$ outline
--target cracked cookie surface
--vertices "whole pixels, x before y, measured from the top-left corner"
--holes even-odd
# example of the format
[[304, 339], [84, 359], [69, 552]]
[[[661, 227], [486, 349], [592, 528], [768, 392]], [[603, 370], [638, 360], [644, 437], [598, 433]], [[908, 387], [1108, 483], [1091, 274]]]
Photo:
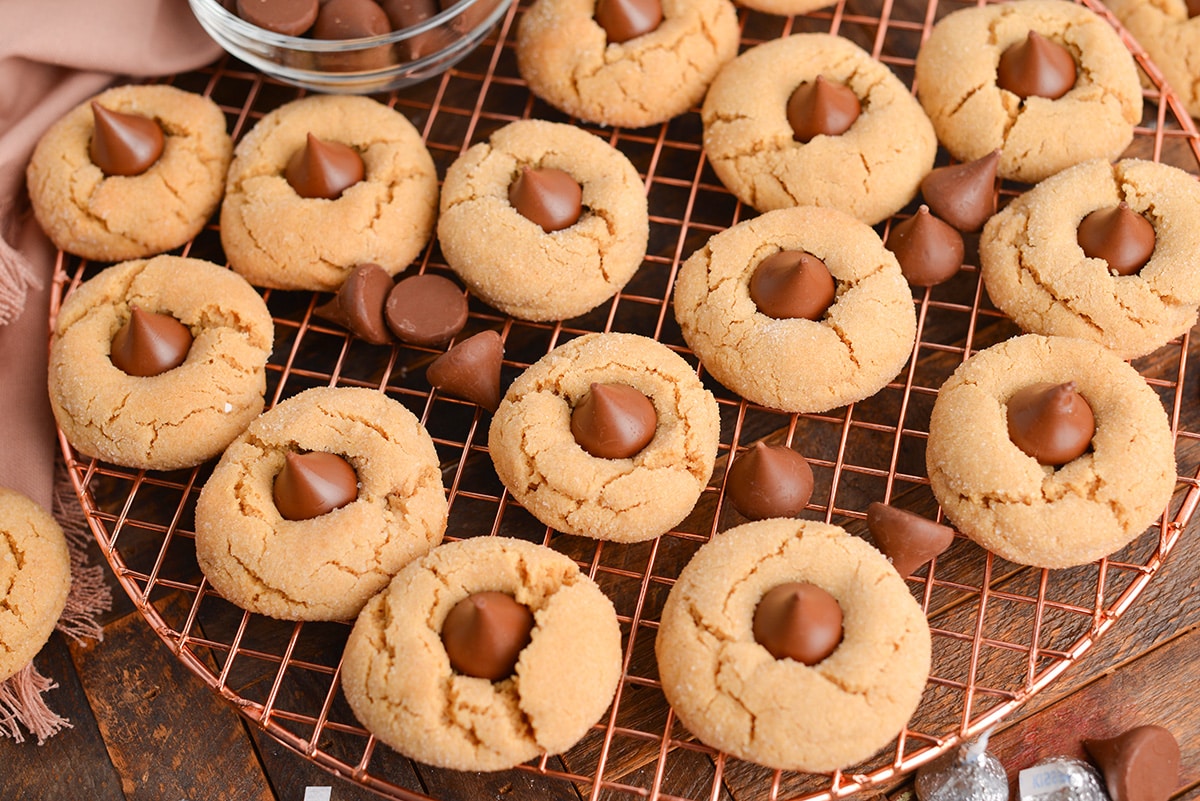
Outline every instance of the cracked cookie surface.
[[[1105, 0], [1105, 4], [1144, 48], [1171, 88], [1181, 100], [1190, 115], [1200, 118], [1200, 17], [1189, 17], [1187, 4], [1182, 0]], [[1143, 85], [1149, 89], [1153, 88], [1152, 82], [1143, 76]]]
[[[473, 771], [492, 771], [513, 767], [545, 753], [558, 754], [572, 747], [601, 716], [613, 697], [621, 671], [621, 636], [613, 604], [571, 559], [544, 546], [501, 537], [481, 537], [443, 545], [408, 566], [362, 610], [347, 643], [342, 664], [342, 688], [357, 718], [381, 740], [412, 759], [434, 766]], [[496, 682], [454, 672], [440, 635], [444, 619], [457, 602], [483, 590], [507, 593], [534, 613], [532, 638], [520, 653], [513, 676]]]
[[[436, 452], [429, 434], [402, 404], [373, 389], [322, 386], [291, 397], [258, 418], [228, 448], [199, 495], [195, 515], [197, 556], [201, 569], [223, 597], [244, 609], [283, 620], [348, 620], [404, 566], [442, 541], [447, 519], [447, 505]], [[274, 503], [273, 487], [288, 452], [322, 451], [343, 457], [356, 471], [359, 486], [356, 500], [312, 519], [284, 520]]]
[[[48, 391], [56, 422], [72, 446], [87, 455], [127, 467], [168, 470], [194, 466], [218, 454], [262, 411], [266, 386], [265, 365], [273, 345], [273, 321], [262, 298], [244, 279], [224, 268], [202, 260], [164, 255], [145, 260], [129, 261], [109, 267], [75, 289], [64, 301], [56, 320], [50, 348]], [[112, 338], [130, 319], [132, 305], [144, 311], [170, 315], [189, 329], [193, 339], [184, 363], [157, 376], [132, 376], [115, 366], [110, 357]]]
[[[1100, 159], [1071, 167], [1041, 182], [988, 221], [980, 240], [981, 273], [992, 301], [1027, 332], [1078, 337], [1100, 343], [1126, 360], [1147, 354], [1190, 329], [1196, 321], [1200, 299], [1200, 274], [1194, 268], [1194, 255], [1200, 251], [1200, 186], [1194, 176], [1171, 166], [1146, 161], [1126, 160], [1112, 164]], [[1149, 261], [1132, 275], [1113, 275], [1106, 260], [1086, 257], [1075, 235], [1081, 220], [1093, 211], [1115, 207], [1122, 202], [1151, 222], [1155, 232], [1154, 249]]]
[[736, 12], [730, 0], [662, 0], [663, 22], [653, 31], [621, 43], [608, 43], [605, 31], [593, 17], [596, 0], [537, 0], [524, 14], [518, 30], [516, 46], [518, 70], [536, 95], [567, 114], [604, 125], [642, 127], [662, 122], [683, 113], [700, 101], [720, 67], [736, 55], [739, 35]]
[[[931, 637], [924, 613], [887, 559], [864, 541], [838, 527], [814, 521], [776, 518], [745, 524], [719, 534], [701, 548], [683, 570], [665, 602], [655, 647], [665, 696], [684, 725], [703, 742], [739, 757], [778, 769], [825, 773], [868, 759], [899, 733], [919, 704], [930, 668]], [[777, 659], [753, 637], [752, 622], [758, 603], [769, 590], [789, 582], [811, 583], [831, 594], [843, 612], [843, 637], [836, 650], [812, 666], [787, 658]]]
[[[538, 321], [566, 319], [585, 313], [616, 294], [640, 267], [647, 245], [649, 229], [646, 190], [635, 168], [622, 153], [595, 136], [571, 125], [534, 120], [513, 121], [491, 135], [488, 141], [473, 146], [449, 167], [442, 190], [438, 238], [446, 261], [474, 295], [513, 317]], [[537, 223], [521, 215], [509, 201], [508, 188], [524, 169], [554, 168], [567, 172], [582, 188], [583, 213], [573, 225], [548, 233]]]
[[[33, 153], [26, 175], [31, 203], [41, 227], [58, 248], [85, 258], [108, 262], [145, 257], [175, 248], [195, 236], [209, 219], [221, 198], [233, 148], [221, 109], [210, 99], [165, 85], [132, 85], [112, 88], [75, 107], [44, 134]], [[107, 176], [90, 160], [89, 147], [94, 127], [91, 99], [110, 110], [154, 119], [165, 133], [162, 155], [143, 174], [131, 176]]]
[[[438, 195], [436, 170], [418, 132], [403, 115], [367, 97], [321, 95], [302, 98], [271, 111], [238, 143], [229, 172], [220, 221], [222, 243], [231, 267], [257, 286], [335, 292], [357, 264], [377, 263], [393, 276], [402, 270], [418, 255], [433, 231]], [[335, 199], [300, 197], [283, 174], [291, 156], [304, 147], [309, 132], [324, 141], [347, 145], [362, 157], [365, 176]]]
[[[933, 492], [954, 525], [967, 537], [1011, 562], [1055, 569], [1083, 564], [1113, 553], [1141, 534], [1162, 513], [1174, 489], [1177, 469], [1167, 417], [1159, 398], [1133, 368], [1105, 348], [1080, 339], [1029, 335], [1014, 338], [977, 353], [960, 366], [940, 390], [932, 412], [926, 455], [927, 468]], [[1088, 452], [1057, 469], [1040, 464], [1011, 441], [1008, 434], [1006, 404], [1016, 391], [1041, 381], [1056, 384], [1074, 381], [1095, 416], [1095, 432]]]
[[[714, 378], [752, 402], [790, 412], [821, 412], [876, 394], [902, 369], [911, 352], [917, 329], [912, 295], [895, 258], [870, 227], [839, 211], [809, 206], [772, 211], [717, 234], [682, 265], [675, 288], [674, 307], [684, 338]], [[756, 267], [766, 258], [782, 250], [804, 250], [825, 262], [837, 285], [835, 300], [821, 319], [775, 319], [760, 312], [750, 295], [749, 284]]]
[[[1142, 96], [1135, 61], [1110, 25], [1087, 8], [1066, 0], [1026, 0], [958, 10], [938, 21], [917, 55], [916, 72], [919, 98], [935, 128], [940, 142], [960, 161], [972, 161], [1000, 149], [999, 176], [1032, 184], [1071, 165], [1094, 158], [1116, 159], [1133, 139], [1133, 127], [1142, 117]], [[1023, 42], [1032, 30], [1066, 47], [1076, 61], [1077, 77], [1074, 86], [1057, 100], [1033, 96], [1023, 99], [997, 85], [997, 65], [1001, 54], [1009, 47]]]
[[[886, 66], [844, 38], [822, 33], [797, 34], [751, 48], [723, 68], [709, 90], [702, 109], [704, 148], [721, 182], [743, 202], [762, 212], [804, 204], [836, 208], [873, 225], [896, 212], [915, 196], [919, 183], [933, 166], [937, 142], [928, 118], [902, 82]], [[787, 114], [788, 99], [800, 84], [814, 81], [819, 75], [847, 86], [859, 99], [862, 113], [841, 136], [818, 135], [807, 143], [796, 142]]]
[[[587, 334], [556, 348], [526, 370], [510, 386], [493, 419], [489, 434], [489, 450], [498, 475], [517, 501], [544, 524], [562, 532], [605, 540], [633, 542], [651, 539], [670, 530], [690, 513], [712, 473], [718, 445], [719, 414], [715, 399], [701, 384], [694, 369], [676, 354], [654, 340], [630, 333]], [[636, 389], [652, 401], [658, 419], [651, 442], [632, 457], [611, 459], [592, 456], [577, 443], [571, 431], [571, 411], [594, 382], [623, 384]]]
[[70, 559], [62, 529], [49, 513], [21, 493], [0, 486], [0, 683], [15, 674], [30, 662], [50, 637], [64, 608], [71, 584]]

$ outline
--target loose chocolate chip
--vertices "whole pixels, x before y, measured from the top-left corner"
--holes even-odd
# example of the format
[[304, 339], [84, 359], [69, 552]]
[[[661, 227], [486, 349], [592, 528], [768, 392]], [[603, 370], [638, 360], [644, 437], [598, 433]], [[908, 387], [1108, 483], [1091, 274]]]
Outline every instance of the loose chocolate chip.
[[752, 627], [755, 640], [777, 659], [789, 658], [810, 666], [821, 662], [836, 650], [843, 637], [843, 613], [836, 599], [822, 588], [808, 582], [789, 582], [775, 587], [765, 594], [755, 609]]
[[953, 529], [917, 514], [874, 501], [867, 507], [867, 525], [878, 549], [890, 559], [897, 572], [903, 577], [909, 576], [919, 567], [945, 551], [953, 541]]
[[1044, 465], [1061, 466], [1080, 456], [1088, 449], [1095, 431], [1094, 415], [1089, 404], [1077, 391], [1074, 381], [1062, 384], [1040, 383], [1021, 389], [1010, 398], [1007, 404], [1007, 425], [1010, 438], [1021, 450]]
[[299, 36], [306, 32], [316, 21], [319, 5], [318, 0], [236, 0], [236, 13], [244, 20], [261, 28], [285, 35]]
[[565, 171], [553, 168], [535, 168], [523, 167], [521, 172], [508, 188], [509, 203], [524, 217], [539, 225], [547, 233], [564, 229], [576, 223], [582, 214], [582, 189], [578, 182]]
[[1099, 767], [1104, 777], [1109, 798], [1113, 801], [1167, 801], [1179, 786], [1181, 757], [1180, 748], [1175, 736], [1164, 727], [1156, 725], [1142, 725], [1109, 739], [1086, 739], [1082, 742], [1086, 750]]
[[441, 635], [452, 669], [464, 675], [496, 681], [504, 679], [513, 674], [521, 652], [530, 641], [535, 622], [532, 612], [508, 594], [494, 591], [485, 591], [472, 594], [455, 605], [444, 619]]
[[927, 206], [922, 205], [914, 216], [891, 227], [885, 246], [894, 253], [906, 280], [912, 285], [922, 287], [934, 286], [948, 280], [958, 273], [962, 266], [964, 255], [964, 243], [961, 235], [955, 228], [931, 215]]
[[1015, 94], [1020, 98], [1037, 97], [1056, 99], [1063, 96], [1074, 86], [1076, 79], [1076, 64], [1072, 55], [1063, 45], [1042, 36], [1036, 31], [1031, 30], [1024, 41], [1009, 47], [1001, 54], [997, 70], [997, 85]]
[[94, 129], [89, 145], [89, 154], [92, 161], [106, 176], [133, 176], [142, 174], [159, 159], [164, 149], [165, 141], [161, 126], [154, 120], [137, 114], [128, 114], [107, 109], [93, 100], [91, 104], [94, 120]]
[[1139, 271], [1149, 260], [1156, 246], [1156, 236], [1154, 226], [1142, 215], [1132, 211], [1124, 201], [1117, 206], [1096, 210], [1085, 216], [1077, 228], [1077, 241], [1086, 256], [1105, 260], [1113, 274], [1124, 276], [1131, 275]]
[[435, 274], [421, 274], [404, 279], [397, 283], [388, 296], [385, 313], [388, 327], [403, 342], [420, 345], [434, 345], [446, 342], [462, 330], [468, 317], [468, 304], [464, 292], [451, 280]]
[[933, 214], [961, 231], [975, 231], [980, 229], [984, 223], [996, 210], [995, 184], [1000, 154], [998, 149], [986, 156], [969, 162], [934, 169], [921, 182], [920, 189], [923, 197]]
[[797, 142], [806, 143], [819, 135], [836, 136], [848, 130], [861, 113], [861, 104], [856, 94], [846, 86], [838, 82], [825, 79], [823, 75], [818, 75], [814, 81], [801, 83], [793, 92], [787, 103], [787, 117]]
[[630, 458], [645, 448], [654, 437], [657, 427], [657, 415], [652, 402], [639, 391], [627, 385], [612, 383], [592, 383], [589, 390], [577, 403], [571, 414], [571, 430], [576, 442], [588, 453], [599, 458], [614, 459]]
[[800, 319], [819, 320], [832, 304], [836, 293], [836, 283], [823, 261], [807, 252], [785, 250], [767, 257], [755, 269], [748, 284], [750, 295], [761, 314], [777, 319]]
[[345, 280], [332, 300], [314, 309], [314, 315], [347, 328], [356, 336], [372, 344], [383, 345], [391, 342], [392, 338], [385, 320], [384, 309], [388, 296], [394, 286], [393, 279], [381, 266], [371, 263], [366, 263], [356, 267]]
[[362, 180], [365, 173], [362, 159], [354, 149], [341, 143], [324, 141], [309, 132], [305, 146], [290, 157], [285, 173], [286, 180], [302, 198], [338, 199], [346, 189]]
[[131, 376], [146, 377], [159, 375], [184, 363], [194, 340], [189, 329], [170, 315], [144, 311], [136, 306], [131, 306], [131, 317], [117, 332], [111, 341], [110, 358], [114, 366]]
[[597, 0], [594, 15], [595, 20], [605, 31], [609, 43], [622, 43], [656, 30], [664, 18], [660, 0]]
[[802, 455], [793, 449], [783, 445], [770, 446], [761, 441], [737, 457], [731, 465], [725, 488], [725, 492], [736, 510], [745, 517], [755, 520], [777, 517], [794, 517], [804, 510], [813, 493], [814, 479], [812, 469]]
[[353, 467], [343, 458], [335, 454], [322, 452], [287, 452], [282, 470], [276, 477], [273, 487], [273, 497], [276, 507], [283, 518], [292, 521], [312, 519], [349, 504], [358, 497], [357, 475]]
[[430, 385], [449, 394], [466, 399], [494, 413], [500, 404], [500, 375], [503, 352], [503, 345], [498, 332], [488, 330], [475, 335], [457, 344], [431, 362], [426, 371], [426, 378]]

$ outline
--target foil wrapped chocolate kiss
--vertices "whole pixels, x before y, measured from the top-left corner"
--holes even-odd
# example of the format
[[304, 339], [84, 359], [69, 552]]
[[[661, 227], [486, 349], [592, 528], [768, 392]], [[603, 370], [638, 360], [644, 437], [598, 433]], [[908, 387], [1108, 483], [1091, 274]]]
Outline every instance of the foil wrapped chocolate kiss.
[[1042, 382], [1026, 387], [1015, 393], [1007, 402], [1007, 423], [1009, 436], [1020, 449], [1044, 465], [1061, 466], [1080, 456], [1088, 449], [1095, 432], [1095, 421], [1091, 407], [1077, 391], [1074, 382], [1055, 384]]
[[485, 591], [469, 595], [450, 610], [443, 624], [441, 635], [450, 663], [454, 670], [462, 674], [498, 682], [513, 674], [521, 652], [530, 641], [535, 622], [532, 612], [505, 592]]

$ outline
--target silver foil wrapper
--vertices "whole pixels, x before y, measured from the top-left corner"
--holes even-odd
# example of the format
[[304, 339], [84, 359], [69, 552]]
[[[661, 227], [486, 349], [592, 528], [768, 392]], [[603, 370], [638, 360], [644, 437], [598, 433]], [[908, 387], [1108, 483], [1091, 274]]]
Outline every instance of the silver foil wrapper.
[[1081, 760], [1065, 756], [1058, 756], [1045, 759], [1020, 772], [1019, 779], [1020, 801], [1108, 801], [1101, 776], [1091, 765]]
[[915, 784], [916, 796], [922, 801], [1009, 801], [1008, 782], [1005, 771], [999, 760], [985, 750], [988, 737], [986, 732], [976, 741], [949, 752], [931, 763], [918, 769]]

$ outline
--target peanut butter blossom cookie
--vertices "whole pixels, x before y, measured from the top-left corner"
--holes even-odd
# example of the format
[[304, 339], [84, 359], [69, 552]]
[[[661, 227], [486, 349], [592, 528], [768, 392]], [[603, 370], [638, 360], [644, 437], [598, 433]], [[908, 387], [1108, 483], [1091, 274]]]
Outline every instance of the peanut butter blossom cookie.
[[74, 108], [42, 135], [26, 171], [31, 203], [38, 221], [56, 247], [79, 256], [100, 261], [118, 261], [148, 256], [178, 247], [200, 232], [221, 199], [233, 147], [221, 109], [207, 98], [164, 85], [133, 85], [113, 88]]
[[53, 517], [32, 500], [13, 490], [0, 487], [0, 683], [27, 665], [41, 649], [50, 637], [64, 608], [71, 584], [70, 559], [62, 530]]
[[408, 566], [362, 610], [347, 643], [342, 666], [342, 688], [356, 716], [374, 735], [403, 754], [425, 764], [467, 771], [503, 771], [546, 753], [558, 754], [572, 747], [602, 715], [613, 697], [621, 672], [621, 635], [612, 603], [570, 558], [543, 546], [505, 538], [482, 537], [443, 545]]
[[1142, 96], [1135, 61], [1110, 25], [1084, 6], [1064, 0], [1027, 0], [957, 10], [937, 22], [917, 56], [916, 75], [920, 100], [933, 123], [940, 142], [959, 160], [972, 162], [999, 148], [998, 175], [1031, 184], [1076, 163], [1094, 158], [1116, 159], [1132, 140], [1134, 126], [1142, 117]]
[[415, 128], [403, 115], [371, 99], [354, 96], [309, 96], [280, 107], [263, 117], [238, 144], [229, 171], [220, 222], [222, 242], [231, 267], [259, 287], [336, 291], [359, 264], [376, 263], [392, 276], [401, 271], [420, 251], [432, 233], [437, 205], [437, 179], [433, 161]]
[[646, 250], [649, 224], [645, 188], [635, 168], [622, 153], [594, 135], [566, 124], [531, 120], [514, 122], [493, 133], [488, 141], [475, 145], [449, 167], [443, 187], [438, 234], [445, 260], [475, 295], [509, 315], [526, 320], [557, 320], [581, 315], [618, 293], [640, 266]]
[[722, 183], [743, 202], [763, 212], [802, 204], [836, 208], [873, 225], [902, 208], [916, 194], [920, 181], [933, 165], [937, 142], [929, 120], [903, 83], [887, 67], [847, 40], [827, 33], [796, 34], [751, 48], [722, 69], [706, 97], [702, 111], [704, 149]]
[[631, 334], [588, 334], [560, 346], [531, 366], [512, 383], [494, 416], [489, 435], [489, 449], [498, 475], [515, 498], [543, 523], [562, 532], [606, 540], [632, 542], [651, 539], [670, 530], [690, 513], [711, 475], [718, 445], [719, 414], [715, 400], [685, 361], [657, 341]]
[[274, 324], [262, 298], [244, 279], [224, 268], [201, 260], [164, 255], [111, 266], [78, 287], [64, 301], [54, 325], [49, 362], [49, 398], [57, 423], [71, 445], [84, 454], [127, 467], [167, 470], [193, 466], [217, 455], [262, 411], [266, 386], [265, 365], [273, 344]]
[[818, 522], [777, 518], [744, 524], [720, 534], [701, 547], [681, 573], [664, 606], [655, 650], [664, 693], [683, 724], [704, 743], [738, 757], [777, 769], [826, 773], [870, 758], [900, 732], [919, 704], [931, 666], [931, 638], [925, 615], [885, 556], [838, 527]]
[[769, 212], [715, 235], [682, 265], [675, 289], [675, 314], [685, 339], [712, 377], [752, 402], [790, 412], [822, 412], [875, 394], [902, 369], [912, 349], [917, 327], [912, 297], [895, 257], [870, 227], [839, 211], [808, 206]]
[[1028, 332], [1076, 337], [1099, 342], [1127, 360], [1148, 353], [1189, 330], [1195, 322], [1200, 301], [1200, 275], [1195, 268], [1195, 256], [1200, 250], [1200, 185], [1193, 176], [1172, 166], [1130, 159], [1114, 163], [1095, 159], [1060, 172], [1019, 197], [989, 221], [980, 240], [981, 273], [992, 301]]
[[659, 123], [685, 112], [699, 102], [721, 66], [736, 55], [739, 36], [736, 12], [729, 0], [536, 0], [523, 16], [517, 34], [517, 62], [520, 73], [537, 96], [568, 114], [599, 124], [638, 127]]
[[[1200, 117], [1200, 84], [1195, 80], [1200, 68], [1200, 7], [1194, 0], [1106, 0], [1105, 4], [1144, 48], [1171, 88], [1181, 100], [1188, 113], [1194, 117]], [[1150, 88], [1149, 78], [1143, 78], [1143, 84]]]
[[939, 391], [931, 416], [926, 461], [932, 490], [957, 530], [1008, 561], [1052, 569], [1080, 565], [1114, 553], [1146, 530], [1164, 510], [1175, 486], [1176, 472], [1173, 443], [1165, 411], [1157, 395], [1126, 362], [1099, 345], [1083, 340], [1030, 334], [1012, 339], [977, 353], [961, 365]]
[[344, 620], [353, 618], [372, 595], [382, 589], [399, 569], [440, 542], [447, 523], [447, 506], [437, 457], [431, 438], [415, 417], [399, 403], [372, 389], [323, 387], [301, 392], [261, 416], [227, 449], [200, 494], [195, 514], [197, 559], [209, 582], [228, 600], [249, 611], [289, 620]]

